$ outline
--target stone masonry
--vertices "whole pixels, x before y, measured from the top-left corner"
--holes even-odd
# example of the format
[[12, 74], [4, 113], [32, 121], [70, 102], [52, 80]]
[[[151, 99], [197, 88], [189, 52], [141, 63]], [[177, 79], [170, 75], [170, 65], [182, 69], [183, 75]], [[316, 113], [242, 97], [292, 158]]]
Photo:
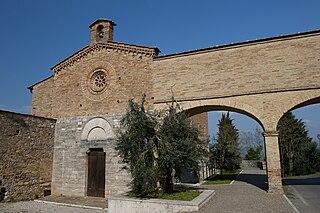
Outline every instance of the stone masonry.
[[[285, 112], [306, 105], [320, 102], [320, 30], [249, 41], [195, 50], [164, 56], [158, 56], [159, 50], [154, 47], [146, 47], [122, 43], [113, 41], [113, 29], [116, 23], [103, 19], [99, 19], [90, 25], [91, 35], [91, 40], [90, 44], [51, 68], [54, 72], [52, 76], [30, 87], [32, 94], [32, 114], [46, 117], [57, 118], [59, 124], [56, 129], [55, 150], [60, 153], [67, 153], [71, 150], [82, 159], [83, 168], [77, 167], [77, 172], [73, 169], [66, 169], [73, 160], [70, 156], [62, 160], [60, 155], [55, 155], [53, 184], [56, 188], [55, 193], [70, 192], [74, 189], [77, 195], [85, 195], [85, 150], [89, 145], [84, 142], [80, 143], [75, 136], [86, 132], [85, 127], [77, 127], [76, 120], [82, 118], [96, 118], [100, 117], [105, 120], [114, 132], [112, 120], [126, 111], [127, 99], [134, 98], [140, 101], [142, 93], [146, 93], [148, 110], [165, 108], [170, 101], [172, 95], [178, 100], [183, 109], [190, 115], [194, 115], [212, 110], [228, 110], [242, 113], [255, 119], [263, 128], [265, 137], [269, 191], [273, 193], [282, 193], [278, 140], [276, 127], [279, 120]], [[106, 144], [110, 144], [111, 136], [105, 137], [99, 137], [102, 150], [108, 150]], [[99, 126], [97, 121], [97, 127], [92, 126], [93, 135], [99, 135], [109, 131]], [[81, 186], [72, 183], [76, 177], [81, 177]], [[121, 190], [106, 187], [106, 197], [110, 190], [115, 192]], [[78, 154], [75, 150], [79, 150], [79, 144], [86, 144]], [[79, 131], [79, 133], [65, 134], [65, 131]], [[112, 175], [117, 176], [117, 169], [113, 170], [105, 170], [116, 172]], [[60, 124], [67, 127], [60, 128]], [[207, 122], [206, 118], [203, 123]]]
[[0, 186], [5, 187], [6, 191], [5, 201], [12, 201], [33, 199], [44, 196], [45, 190], [50, 191], [51, 185], [52, 169], [53, 155], [55, 120], [27, 115], [23, 115], [4, 111], [0, 111]]
[[116, 115], [82, 116], [70, 118], [62, 118], [57, 120], [54, 153], [54, 158], [52, 182], [52, 193], [56, 195], [77, 196], [85, 196], [87, 188], [87, 156], [91, 148], [103, 148], [103, 150], [106, 154], [106, 168], [105, 197], [112, 195], [123, 193], [128, 191], [128, 185], [130, 180], [130, 176], [124, 168], [122, 162], [114, 148], [116, 142], [115, 137], [120, 129], [120, 120], [123, 114], [114, 114]]

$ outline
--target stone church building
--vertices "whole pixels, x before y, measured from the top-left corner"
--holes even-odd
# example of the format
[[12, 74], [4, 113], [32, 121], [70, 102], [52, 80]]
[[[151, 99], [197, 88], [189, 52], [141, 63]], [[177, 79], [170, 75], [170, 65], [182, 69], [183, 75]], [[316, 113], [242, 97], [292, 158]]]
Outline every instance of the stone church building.
[[[140, 99], [145, 92], [148, 108], [152, 110], [153, 94], [153, 80], [151, 76], [151, 66], [153, 59], [160, 52], [158, 48], [133, 45], [113, 41], [113, 31], [116, 24], [110, 20], [99, 19], [90, 25], [91, 37], [90, 44], [59, 63], [52, 67], [53, 75], [29, 87], [32, 92], [32, 115], [56, 119], [52, 179], [51, 190], [53, 194], [71, 196], [93, 196], [106, 197], [110, 195], [122, 193], [128, 190], [128, 184], [131, 178], [126, 171], [122, 169], [121, 160], [114, 149], [116, 141], [116, 136], [119, 131], [121, 118], [126, 111], [128, 100], [133, 98]], [[207, 113], [195, 117], [194, 120], [205, 120], [204, 135], [207, 135]]]
[[[53, 75], [29, 87], [32, 94], [32, 115], [22, 115], [0, 111], [0, 122], [12, 123], [12, 128], [0, 127], [0, 185], [7, 187], [8, 194], [18, 197], [30, 189], [35, 197], [44, 195], [39, 192], [51, 190], [51, 194], [71, 196], [89, 196], [106, 197], [127, 191], [130, 178], [115, 150], [116, 136], [120, 129], [120, 121], [127, 109], [127, 101], [133, 98], [140, 101], [142, 94], [146, 94], [146, 103], [149, 110], [162, 109], [170, 102], [172, 93], [190, 117], [193, 123], [201, 128], [204, 139], [208, 134], [207, 121], [207, 112], [213, 110], [227, 110], [242, 113], [256, 120], [263, 128], [265, 140], [269, 193], [282, 193], [281, 170], [278, 141], [277, 124], [285, 112], [314, 103], [320, 103], [320, 30], [229, 44], [158, 57], [159, 48], [134, 45], [113, 41], [113, 35], [115, 24], [112, 20], [98, 19], [89, 26], [91, 34], [90, 44], [52, 67]], [[35, 150], [36, 156], [31, 152], [27, 155], [30, 167], [24, 170], [25, 165], [14, 159], [14, 154], [6, 152], [6, 145], [20, 147], [20, 155], [24, 150]], [[19, 170], [12, 170], [12, 161], [18, 165]], [[202, 172], [203, 177], [208, 175]]]

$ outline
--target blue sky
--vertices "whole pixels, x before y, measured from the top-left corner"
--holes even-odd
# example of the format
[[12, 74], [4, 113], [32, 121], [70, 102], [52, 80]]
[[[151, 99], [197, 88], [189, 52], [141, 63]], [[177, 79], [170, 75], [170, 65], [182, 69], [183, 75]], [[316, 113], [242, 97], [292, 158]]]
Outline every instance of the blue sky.
[[[1, 29], [0, 38], [1, 45], [0, 58], [0, 109], [24, 113], [30, 113], [31, 95], [27, 87], [51, 75], [50, 67], [77, 51], [89, 43], [90, 35], [88, 26], [99, 17], [107, 18], [116, 22], [114, 40], [117, 41], [148, 46], [155, 46], [162, 50], [161, 54], [166, 54], [236, 42], [318, 29], [320, 28], [320, 0], [270, 0], [266, 1], [248, 0], [223, 0], [155, 0], [85, 0], [0, 0], [0, 25]], [[294, 113], [306, 122], [311, 134], [315, 139], [316, 133], [320, 133], [320, 106], [318, 104], [313, 106], [298, 110]], [[234, 119], [241, 124], [239, 129], [245, 131], [254, 129], [257, 124], [253, 124], [249, 118], [234, 114]], [[214, 118], [209, 124], [214, 127]]]

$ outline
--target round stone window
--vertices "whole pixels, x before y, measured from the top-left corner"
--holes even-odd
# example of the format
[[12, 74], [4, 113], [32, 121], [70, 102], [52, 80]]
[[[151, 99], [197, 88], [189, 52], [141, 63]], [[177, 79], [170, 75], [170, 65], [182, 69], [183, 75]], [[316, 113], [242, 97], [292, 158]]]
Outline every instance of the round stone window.
[[90, 79], [90, 87], [91, 91], [95, 93], [99, 93], [103, 91], [107, 86], [107, 75], [105, 71], [99, 70], [100, 71], [95, 71], [92, 75]]
[[90, 67], [90, 69], [86, 71], [83, 72], [81, 78], [81, 87], [82, 91], [86, 97], [87, 98], [94, 101], [99, 101], [104, 99], [108, 97], [108, 95], [113, 91], [111, 90], [115, 88], [116, 80], [116, 75], [115, 70], [112, 65], [105, 61], [98, 61], [92, 60], [94, 61], [88, 61], [88, 67]]

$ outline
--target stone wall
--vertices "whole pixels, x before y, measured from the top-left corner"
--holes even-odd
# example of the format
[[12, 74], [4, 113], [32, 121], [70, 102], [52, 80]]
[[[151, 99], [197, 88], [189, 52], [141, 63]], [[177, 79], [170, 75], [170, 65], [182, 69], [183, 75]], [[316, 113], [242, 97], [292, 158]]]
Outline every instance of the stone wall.
[[319, 87], [320, 69], [319, 59], [320, 51], [320, 34], [316, 33], [298, 37], [282, 38], [267, 41], [253, 42], [243, 45], [236, 45], [223, 48], [213, 48], [203, 51], [165, 56], [155, 58], [152, 66], [153, 94], [155, 102], [170, 100], [172, 92], [177, 100], [199, 100], [209, 98], [215, 98], [226, 97], [277, 91]]
[[208, 130], [208, 116], [207, 112], [202, 112], [204, 113], [197, 114], [190, 117], [191, 121], [191, 124], [198, 128], [200, 132], [200, 136], [202, 140], [208, 140], [209, 135]]
[[31, 87], [30, 87], [32, 94], [32, 114], [38, 116], [46, 117], [49, 118], [53, 118], [52, 111], [52, 101], [54, 81], [53, 76], [51, 77], [46, 79], [38, 83]]
[[[151, 80], [150, 65], [152, 62], [152, 57], [130, 53], [124, 53], [117, 50], [113, 50], [101, 48], [102, 49], [96, 49], [72, 64], [72, 66], [67, 66], [62, 70], [55, 72], [53, 77], [45, 82], [41, 82], [33, 86], [33, 95], [32, 114], [39, 116], [48, 116], [54, 118], [70, 117], [125, 112], [127, 107], [127, 103], [129, 99], [134, 98], [139, 102], [143, 94], [146, 93], [146, 104], [150, 107], [153, 99], [151, 92]], [[101, 91], [92, 91], [93, 78], [96, 71], [104, 71], [106, 80], [106, 88]]]
[[24, 200], [37, 198], [43, 196], [45, 190], [50, 190], [51, 185], [52, 163], [53, 158], [54, 132], [55, 120], [3, 111], [0, 111], [0, 185], [6, 188], [7, 193], [6, 194], [5, 201]]
[[243, 169], [248, 168], [259, 168], [263, 170], [267, 169], [266, 168], [266, 162], [261, 160], [242, 160], [241, 164], [241, 168]]
[[114, 148], [116, 141], [116, 135], [120, 130], [120, 121], [122, 114], [114, 114], [112, 115], [82, 116], [69, 118], [62, 118], [57, 120], [54, 153], [53, 173], [52, 182], [52, 193], [56, 195], [77, 196], [87, 196], [88, 166], [88, 152], [93, 148], [102, 148], [106, 155], [105, 170], [105, 197], [112, 195], [123, 193], [128, 191], [128, 184], [131, 179], [129, 174], [123, 168], [124, 164], [121, 163], [121, 159]]

